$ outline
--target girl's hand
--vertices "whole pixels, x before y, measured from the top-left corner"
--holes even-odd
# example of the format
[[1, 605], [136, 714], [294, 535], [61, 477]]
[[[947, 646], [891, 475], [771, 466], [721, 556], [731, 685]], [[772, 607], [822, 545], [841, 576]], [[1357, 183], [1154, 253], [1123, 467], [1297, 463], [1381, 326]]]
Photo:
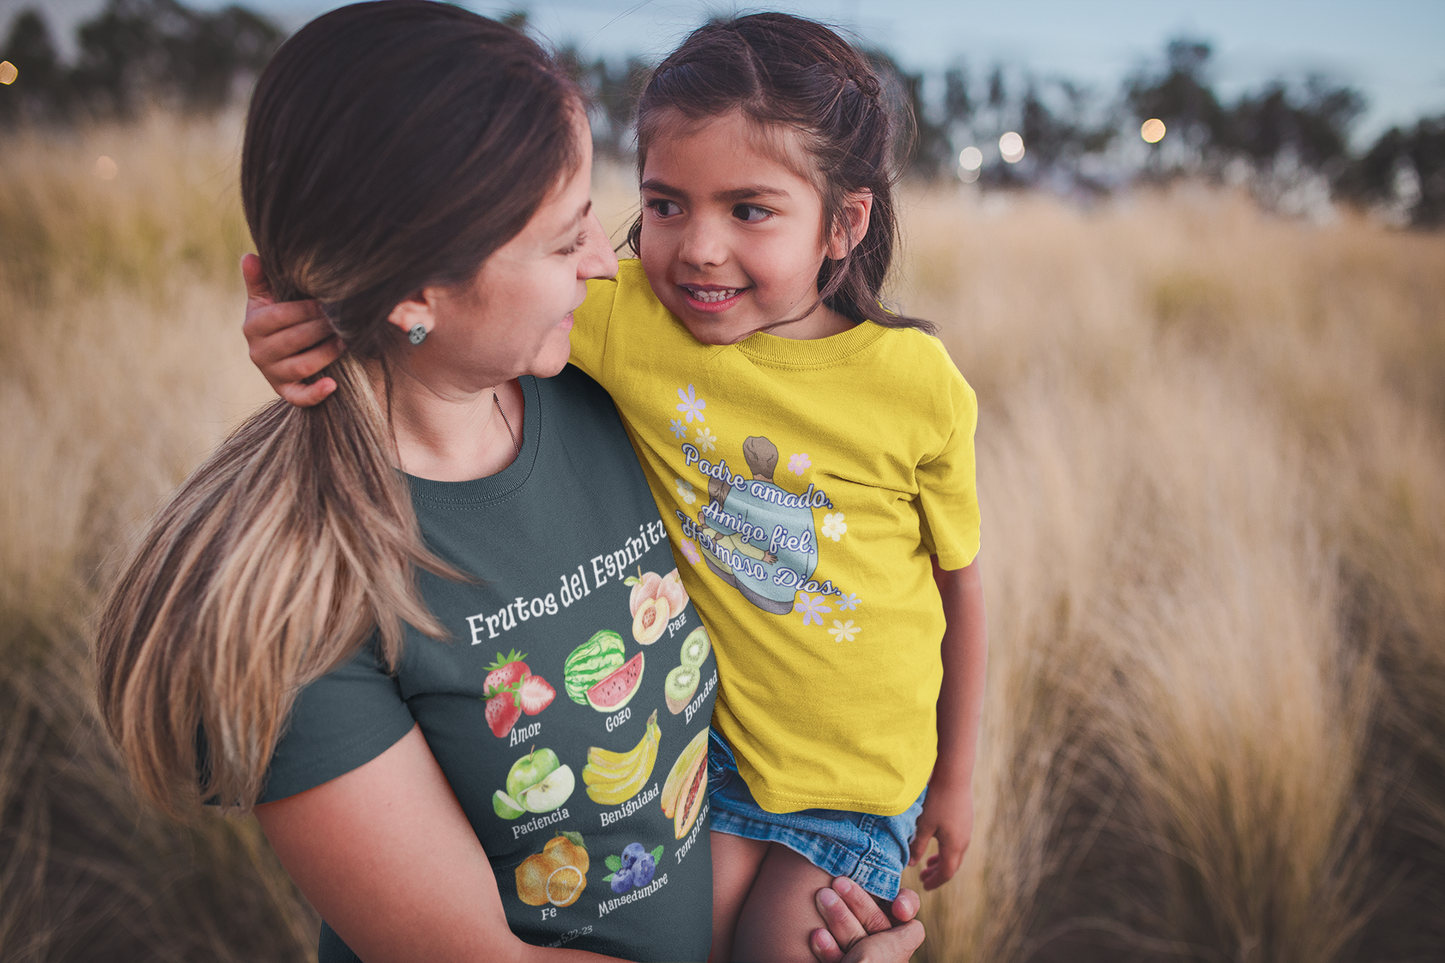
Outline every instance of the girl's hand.
[[321, 312], [317, 301], [274, 302], [259, 258], [252, 253], [242, 257], [241, 266], [248, 297], [243, 332], [247, 340], [251, 360], [283, 399], [298, 407], [315, 406], [336, 389], [336, 382], [327, 376], [309, 384], [304, 380], [316, 375], [343, 353], [344, 347]]
[[914, 918], [919, 906], [918, 894], [906, 888], [901, 890], [891, 907], [892, 919], [882, 911], [872, 896], [847, 877], [840, 877], [834, 880], [832, 889], [819, 890], [816, 899], [817, 908], [828, 926], [813, 932], [809, 947], [820, 963], [905, 963], [924, 940], [924, 927]]
[[917, 864], [927, 851], [930, 840], [937, 838], [938, 852], [929, 858], [920, 871], [920, 878], [926, 890], [932, 890], [945, 883], [954, 876], [970, 843], [974, 816], [974, 810], [971, 786], [953, 787], [946, 785], [930, 786], [916, 828], [915, 837], [911, 847], [909, 865]]

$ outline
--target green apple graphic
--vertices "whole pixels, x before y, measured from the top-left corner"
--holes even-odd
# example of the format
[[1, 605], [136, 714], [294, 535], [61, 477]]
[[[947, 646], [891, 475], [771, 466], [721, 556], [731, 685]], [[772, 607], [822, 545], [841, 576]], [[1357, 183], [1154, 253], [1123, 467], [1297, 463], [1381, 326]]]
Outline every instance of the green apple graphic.
[[561, 765], [557, 756], [550, 748], [537, 749], [517, 760], [512, 766], [507, 777], [505, 791], [499, 790], [494, 794], [494, 810], [501, 818], [514, 819], [526, 813], [544, 813], [557, 809], [569, 798], [575, 787], [575, 775], [569, 766]]
[[521, 792], [537, 784], [560, 766], [560, 761], [554, 751], [548, 748], [533, 749], [533, 751], [517, 760], [511, 767], [505, 783], [506, 793], [514, 799], [519, 799]]

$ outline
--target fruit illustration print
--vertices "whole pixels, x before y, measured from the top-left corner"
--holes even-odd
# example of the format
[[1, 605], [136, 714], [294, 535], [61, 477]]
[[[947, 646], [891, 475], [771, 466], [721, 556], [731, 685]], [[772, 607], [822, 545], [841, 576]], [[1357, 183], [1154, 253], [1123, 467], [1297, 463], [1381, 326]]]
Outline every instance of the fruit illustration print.
[[795, 591], [812, 576], [818, 565], [818, 548], [810, 496], [787, 492], [774, 482], [779, 450], [768, 438], [755, 436], [744, 439], [743, 454], [753, 479], [737, 486], [738, 476], [725, 480], [710, 475], [708, 485], [709, 501], [696, 516], [703, 535], [699, 541], [707, 567], [759, 609], [779, 616], [793, 611]]
[[560, 907], [569, 906], [576, 902], [586, 885], [586, 875], [590, 866], [590, 860], [581, 835], [575, 832], [563, 832], [547, 842], [542, 851], [528, 857], [518, 866], [515, 874], [517, 893], [522, 902], [532, 906], [552, 905]]
[[518, 720], [523, 714], [536, 715], [549, 705], [555, 696], [555, 689], [541, 676], [532, 674], [524, 660], [527, 656], [512, 649], [507, 655], [497, 654], [497, 659], [486, 667], [490, 670], [483, 683], [486, 722], [497, 738], [507, 738]]
[[639, 842], [634, 842], [626, 846], [620, 855], [608, 855], [605, 860], [606, 867], [613, 872], [602, 879], [609, 884], [612, 892], [619, 894], [625, 893], [634, 888], [644, 887], [653, 881], [657, 865], [665, 851], [664, 845], [658, 845], [649, 851]]

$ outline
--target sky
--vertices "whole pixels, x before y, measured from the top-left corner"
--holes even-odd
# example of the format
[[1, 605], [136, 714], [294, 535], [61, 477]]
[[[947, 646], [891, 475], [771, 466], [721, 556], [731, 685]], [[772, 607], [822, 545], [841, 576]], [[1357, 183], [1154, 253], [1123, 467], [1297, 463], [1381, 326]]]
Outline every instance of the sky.
[[[907, 70], [936, 71], [963, 62], [978, 86], [995, 62], [1041, 79], [1068, 78], [1111, 96], [1125, 75], [1158, 62], [1168, 39], [1184, 35], [1209, 41], [1214, 49], [1212, 78], [1218, 93], [1227, 100], [1276, 78], [1298, 79], [1315, 72], [1364, 92], [1369, 106], [1355, 130], [1356, 143], [1367, 143], [1388, 127], [1445, 111], [1445, 0], [774, 0], [746, 4], [689, 0], [466, 0], [462, 5], [491, 16], [524, 9], [538, 32], [553, 43], [577, 45], [587, 57], [619, 58], [632, 53], [658, 60], [709, 14], [778, 9], [824, 20], [892, 53]], [[322, 0], [240, 0], [292, 29], [339, 3]], [[104, 0], [40, 0], [57, 33], [68, 36], [76, 23], [97, 12]], [[0, 22], [7, 24], [13, 15], [36, 0], [0, 0]], [[189, 0], [192, 7], [217, 8], [235, 0]]]

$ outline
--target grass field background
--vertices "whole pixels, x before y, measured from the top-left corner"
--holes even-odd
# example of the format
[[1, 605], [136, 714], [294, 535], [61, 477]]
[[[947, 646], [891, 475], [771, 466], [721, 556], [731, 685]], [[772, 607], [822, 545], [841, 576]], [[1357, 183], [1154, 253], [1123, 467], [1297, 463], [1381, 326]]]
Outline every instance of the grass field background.
[[[1040, 195], [982, 195], [952, 186], [905, 190], [905, 251], [890, 295], [908, 312], [932, 318], [981, 401], [978, 452], [991, 649], [974, 842], [957, 878], [924, 900], [925, 961], [1122, 960], [1272, 961], [1432, 960], [1445, 949], [1445, 520], [1445, 236], [1394, 231], [1345, 212], [1328, 224], [1274, 219], [1234, 192], [1182, 183], [1082, 207]], [[117, 559], [168, 490], [269, 391], [245, 358], [238, 260], [249, 244], [236, 193], [237, 121], [184, 122], [159, 115], [141, 124], [54, 135], [6, 135], [0, 146], [0, 820], [0, 957], [9, 960], [301, 960], [314, 958], [315, 915], [300, 901], [252, 821], [168, 822], [136, 802], [93, 716], [88, 641], [96, 599]], [[598, 171], [597, 200], [609, 229], [625, 224], [633, 203], [627, 171]]]

